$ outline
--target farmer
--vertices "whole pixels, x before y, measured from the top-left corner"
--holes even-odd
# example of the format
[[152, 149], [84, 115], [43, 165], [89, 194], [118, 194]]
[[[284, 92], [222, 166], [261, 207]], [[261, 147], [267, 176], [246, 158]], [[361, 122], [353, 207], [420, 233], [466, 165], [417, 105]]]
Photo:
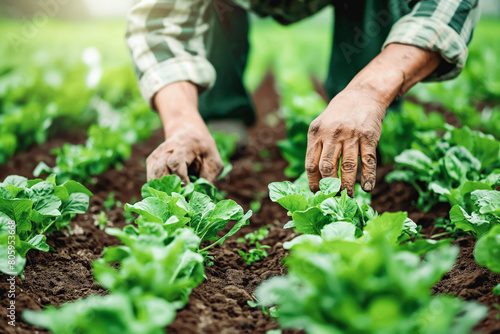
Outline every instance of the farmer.
[[160, 115], [164, 125], [165, 141], [147, 159], [147, 179], [158, 178], [166, 174], [177, 174], [187, 184], [189, 168], [210, 181], [214, 181], [222, 170], [222, 163], [218, 151], [205, 123], [213, 120], [238, 120], [231, 123], [251, 125], [255, 118], [250, 98], [243, 84], [243, 76], [248, 54], [249, 10], [263, 16], [270, 16], [282, 24], [290, 24], [312, 15], [329, 5], [334, 5], [334, 21], [332, 54], [325, 89], [331, 101], [325, 111], [309, 126], [307, 155], [305, 165], [311, 190], [316, 191], [321, 177], [336, 177], [340, 158], [342, 188], [353, 196], [359, 155], [362, 166], [361, 185], [365, 191], [371, 191], [375, 186], [376, 151], [386, 110], [397, 99], [418, 82], [447, 80], [456, 77], [464, 67], [468, 52], [467, 47], [479, 17], [478, 0], [233, 0], [142, 0], [129, 12], [128, 21], [127, 43], [133, 58], [143, 96]]

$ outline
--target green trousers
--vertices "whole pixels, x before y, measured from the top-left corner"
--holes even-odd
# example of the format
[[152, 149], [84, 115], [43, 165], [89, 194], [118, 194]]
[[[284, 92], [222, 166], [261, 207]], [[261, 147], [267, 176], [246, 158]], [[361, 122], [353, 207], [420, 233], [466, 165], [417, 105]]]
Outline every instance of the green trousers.
[[[250, 125], [255, 122], [255, 114], [251, 99], [243, 83], [244, 72], [247, 62], [249, 50], [249, 16], [247, 12], [239, 7], [233, 6], [230, 10], [218, 11], [215, 4], [211, 16], [211, 28], [206, 36], [207, 54], [208, 59], [213, 65], [217, 73], [217, 77], [214, 87], [200, 94], [199, 107], [200, 113], [206, 121], [218, 119], [239, 119]], [[400, 0], [355, 0], [347, 1], [331, 0], [334, 7], [334, 18], [332, 51], [326, 80], [324, 86], [328, 97], [332, 98], [346, 87], [355, 75], [380, 53], [383, 44], [392, 26], [397, 20], [408, 12], [408, 8], [402, 6]], [[392, 109], [398, 109], [401, 101], [396, 101], [391, 105]]]

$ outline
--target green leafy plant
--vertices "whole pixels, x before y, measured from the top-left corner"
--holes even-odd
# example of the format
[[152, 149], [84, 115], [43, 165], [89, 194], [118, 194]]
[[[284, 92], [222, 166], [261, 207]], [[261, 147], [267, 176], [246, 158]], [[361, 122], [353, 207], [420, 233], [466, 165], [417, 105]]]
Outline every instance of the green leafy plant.
[[255, 244], [256, 242], [264, 240], [269, 234], [269, 232], [270, 226], [266, 225], [253, 232], [251, 232], [247, 234], [242, 238], [238, 238], [237, 241], [239, 243], [244, 243], [246, 242], [250, 244]]
[[402, 153], [405, 150], [410, 148], [416, 137], [419, 132], [445, 129], [445, 121], [443, 115], [436, 112], [425, 113], [425, 108], [421, 106], [405, 100], [401, 109], [396, 111], [389, 109], [382, 124], [382, 132], [378, 148], [382, 157], [383, 164], [393, 163], [395, 157]]
[[475, 190], [470, 195], [473, 205], [468, 206], [473, 208], [470, 215], [465, 209], [458, 205], [453, 206], [450, 212], [451, 223], [458, 228], [464, 231], [472, 233], [476, 237], [481, 237], [494, 227], [500, 225], [500, 191], [492, 190]]
[[431, 296], [430, 289], [453, 265], [458, 252], [457, 247], [442, 247], [430, 253], [421, 261], [419, 255], [404, 250], [398, 246], [399, 236], [404, 233], [405, 215], [401, 213], [385, 214], [368, 222], [363, 236], [356, 238], [355, 226], [346, 222], [337, 222], [324, 227], [320, 236], [306, 235], [288, 245], [292, 252], [285, 262], [289, 270], [287, 277], [274, 277], [257, 288], [256, 295], [260, 305], [266, 307], [275, 306], [277, 319], [283, 328], [304, 330], [308, 333], [412, 333], [467, 333], [486, 313], [486, 308], [475, 303], [467, 303], [445, 296]]
[[[139, 226], [146, 222], [152, 222], [163, 224], [166, 230], [170, 232], [188, 225], [202, 241], [216, 241], [201, 251], [205, 251], [217, 244], [223, 243], [228, 237], [233, 235], [243, 226], [248, 224], [252, 212], [250, 211], [245, 214], [242, 208], [232, 200], [226, 200], [216, 201], [212, 186], [205, 180], [193, 183], [182, 189], [179, 176], [171, 175], [158, 180], [152, 180], [142, 187], [143, 200], [133, 205], [125, 204], [125, 210], [139, 214], [136, 222]], [[236, 221], [232, 229], [221, 238], [217, 238], [217, 232], [226, 228], [229, 221]], [[206, 194], [211, 193], [212, 197]]]
[[24, 177], [13, 175], [0, 182], [0, 253], [2, 257], [0, 261], [0, 272], [18, 275], [23, 272], [26, 261], [26, 254], [31, 248], [46, 252], [52, 249], [46, 242], [46, 236], [58, 230], [69, 228], [69, 224], [76, 214], [84, 214], [89, 207], [89, 198], [93, 194], [82, 185], [74, 181], [67, 181], [60, 185], [57, 184], [55, 176], [51, 176], [45, 181], [41, 179], [29, 180]]
[[256, 248], [249, 249], [248, 253], [241, 250], [238, 250], [238, 254], [244, 259], [247, 265], [251, 265], [267, 257], [268, 257], [268, 253], [264, 250], [266, 249], [270, 249], [272, 247], [267, 245], [262, 245], [257, 241], [256, 240], [255, 245]]
[[405, 181], [413, 185], [419, 194], [416, 206], [426, 211], [440, 201], [468, 208], [471, 202], [470, 197], [471, 192], [475, 190], [491, 190], [500, 184], [500, 142], [494, 138], [476, 131], [472, 131], [466, 127], [459, 129], [449, 126], [448, 130], [442, 138], [435, 132], [420, 134], [412, 149], [405, 151], [395, 158], [396, 164], [396, 170], [390, 173], [385, 179], [389, 182], [400, 180]]
[[[26, 311], [22, 315], [27, 322], [49, 329], [56, 334], [69, 333], [160, 333], [166, 325], [173, 321], [176, 310], [184, 307], [192, 290], [204, 280], [204, 263], [209, 263], [212, 259], [207, 250], [237, 232], [242, 226], [247, 224], [252, 212], [244, 213], [242, 208], [231, 200], [217, 200], [218, 191], [205, 180], [200, 179], [183, 188], [179, 176], [171, 175], [158, 180], [153, 180], [144, 185], [142, 189], [143, 200], [133, 204], [125, 204], [125, 210], [139, 215], [135, 221], [138, 226], [128, 225], [122, 230], [113, 228], [105, 230], [110, 234], [117, 237], [124, 245], [105, 248], [104, 257], [93, 262], [95, 279], [111, 293], [107, 296], [95, 297], [64, 305], [60, 309], [49, 308], [41, 312]], [[230, 220], [237, 221], [229, 232], [219, 239], [216, 233], [225, 228]], [[82, 321], [90, 313], [96, 321], [96, 325], [90, 327], [88, 321]], [[216, 241], [203, 248], [200, 244], [205, 241]], [[65, 318], [64, 314], [78, 312]]]
[[285, 121], [287, 133], [287, 138], [278, 142], [278, 146], [282, 155], [289, 165], [285, 170], [285, 176], [290, 177], [298, 177], [304, 172], [305, 168], [304, 164], [307, 147], [307, 135], [310, 123], [326, 108], [326, 103], [322, 98], [315, 90], [309, 78], [305, 78], [294, 76], [286, 79], [282, 85], [283, 98], [282, 103], [281, 114]]
[[[288, 222], [284, 227], [293, 228], [298, 232], [305, 234], [305, 239], [314, 236], [321, 236], [325, 227], [342, 223], [354, 231], [354, 236], [359, 237], [365, 233], [367, 224], [378, 217], [378, 213], [367, 204], [355, 199], [348, 197], [346, 191], [342, 191], [340, 196], [336, 196], [340, 188], [340, 180], [336, 178], [325, 178], [320, 181], [320, 190], [314, 195], [306, 185], [306, 189], [298, 185], [303, 183], [294, 184], [288, 181], [269, 184], [270, 198], [288, 210], [288, 215], [292, 217], [292, 221]], [[403, 232], [398, 237], [398, 244], [404, 243], [404, 248], [417, 254], [424, 254], [445, 244], [449, 244], [451, 239], [434, 240], [430, 239], [424, 239], [419, 233], [419, 229], [415, 223], [407, 217], [407, 213], [401, 213], [403, 221]]]
[[[496, 273], [500, 273], [500, 225], [496, 225], [486, 234], [479, 239], [478, 240], [474, 249], [474, 257], [477, 263], [487, 268]], [[493, 289], [494, 293], [500, 295], [500, 283]], [[496, 209], [500, 211], [500, 207]]]

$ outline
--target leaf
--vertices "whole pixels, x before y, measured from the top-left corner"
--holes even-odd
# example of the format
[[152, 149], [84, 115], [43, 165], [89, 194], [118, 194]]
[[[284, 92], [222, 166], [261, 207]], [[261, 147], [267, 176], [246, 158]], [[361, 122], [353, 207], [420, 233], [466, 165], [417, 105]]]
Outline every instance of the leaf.
[[86, 187], [76, 181], [70, 180], [68, 181], [67, 181], [60, 186], [64, 187], [67, 190], [69, 195], [76, 193], [80, 193], [84, 194], [88, 196], [93, 196], [92, 192], [89, 191]]
[[403, 212], [389, 213], [391, 212], [384, 212], [383, 214], [375, 218], [371, 221], [367, 223], [364, 231], [365, 235], [369, 236], [370, 242], [385, 242], [391, 245], [396, 245], [399, 238], [403, 232], [403, 227], [407, 218], [407, 213]]
[[500, 225], [496, 225], [485, 235], [478, 240], [474, 249], [474, 256], [478, 264], [486, 267], [493, 272], [500, 273]]
[[284, 197], [290, 195], [302, 195], [303, 193], [299, 187], [295, 185], [288, 181], [284, 181], [286, 182], [274, 182], [268, 185], [269, 191], [269, 195], [272, 201], [275, 202]]
[[321, 235], [322, 239], [326, 241], [337, 240], [346, 240], [351, 241], [355, 240], [356, 227], [354, 224], [347, 222], [335, 222], [324, 226], [321, 231]]
[[334, 195], [339, 191], [341, 186], [341, 182], [339, 178], [324, 178], [320, 180], [319, 185], [320, 190], [323, 194], [328, 195]]
[[331, 221], [323, 213], [319, 208], [315, 207], [311, 207], [304, 211], [297, 211], [292, 214], [292, 218], [295, 226], [296, 231], [307, 234], [320, 235], [322, 228]]
[[46, 181], [35, 184], [33, 187], [24, 189], [24, 190], [21, 194], [22, 198], [28, 198], [34, 202], [33, 209], [39, 213], [44, 216], [57, 216], [61, 215], [60, 211], [58, 210], [61, 205], [61, 201], [58, 197], [54, 195], [54, 185], [49, 182]]
[[18, 188], [23, 188], [27, 187], [27, 185], [28, 179], [24, 177], [16, 175], [10, 175], [5, 178], [3, 182], [0, 183], [0, 186], [3, 186], [12, 185]]
[[182, 184], [181, 179], [176, 175], [168, 175], [163, 177], [160, 179], [155, 179], [151, 180], [142, 186], [141, 192], [141, 196], [145, 199], [151, 196], [151, 194], [148, 188], [152, 188], [166, 193], [170, 196], [174, 193], [181, 193]]
[[71, 193], [66, 201], [62, 203], [60, 210], [62, 215], [73, 213], [78, 214], [85, 214], [89, 206], [89, 197], [87, 194], [78, 192], [79, 193]]
[[6, 244], [0, 243], [0, 272], [9, 275], [20, 275], [24, 270], [26, 262], [26, 258], [22, 257], [17, 251], [15, 254], [15, 260], [14, 258], [15, 264], [11, 266], [8, 262], [8, 247]]
[[143, 200], [133, 205], [125, 204], [125, 210], [128, 211], [137, 213], [143, 216], [145, 221], [153, 222], [158, 223], [162, 223], [166, 222], [169, 216], [169, 211], [167, 207], [163, 201], [157, 198], [153, 197], [148, 197]]
[[250, 209], [243, 217], [238, 220], [228, 233], [215, 242], [211, 245], [207, 247], [200, 251], [200, 252], [205, 251], [216, 244], [221, 244], [229, 237], [235, 234], [244, 226], [250, 224], [249, 220], [253, 213]]
[[475, 233], [478, 237], [482, 235], [488, 231], [490, 227], [490, 221], [480, 216], [475, 212], [469, 215], [461, 206], [455, 205], [450, 211], [450, 219], [453, 224], [458, 228], [466, 232], [471, 231]]
[[243, 214], [243, 210], [240, 205], [238, 205], [235, 201], [231, 200], [224, 200], [217, 203], [212, 213], [208, 219], [213, 222], [223, 220], [232, 220], [239, 219]]
[[472, 192], [471, 197], [474, 202], [479, 209], [479, 212], [482, 214], [490, 213], [500, 215], [500, 191], [492, 190], [477, 190]]
[[399, 164], [404, 166], [408, 166], [417, 171], [426, 173], [428, 170], [432, 169], [432, 160], [426, 155], [422, 152], [418, 150], [411, 149], [405, 151], [399, 155], [395, 158], [395, 162]]
[[0, 198], [0, 211], [4, 213], [16, 222], [16, 231], [18, 234], [23, 231], [29, 231], [31, 228], [30, 218], [32, 210], [33, 205], [33, 201], [26, 199], [13, 199], [9, 200]]
[[291, 212], [300, 211], [305, 211], [308, 207], [308, 202], [304, 196], [299, 194], [291, 194], [293, 195], [288, 195], [277, 200], [276, 202], [282, 206], [282, 207]]

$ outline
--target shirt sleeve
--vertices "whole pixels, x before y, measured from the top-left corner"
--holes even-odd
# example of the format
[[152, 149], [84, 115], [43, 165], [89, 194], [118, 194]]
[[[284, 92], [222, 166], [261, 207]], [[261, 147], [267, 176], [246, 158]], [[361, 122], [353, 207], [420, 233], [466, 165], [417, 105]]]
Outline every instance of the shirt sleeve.
[[399, 20], [392, 28], [384, 44], [384, 48], [391, 43], [398, 43], [412, 45], [437, 52], [441, 55], [443, 60], [436, 70], [427, 77], [424, 81], [441, 81], [451, 79], [459, 75], [465, 65], [468, 54], [467, 46], [471, 40], [474, 29], [479, 19], [480, 13], [478, 4], [479, 0], [424, 0], [416, 1], [410, 1], [412, 8], [410, 13]]
[[134, 65], [142, 95], [154, 107], [152, 99], [159, 90], [169, 84], [180, 81], [189, 81], [203, 89], [212, 86], [215, 81], [215, 70], [206, 57], [206, 51], [204, 43], [204, 36], [209, 27], [209, 7], [212, 2], [211, 0], [142, 0], [130, 10], [127, 19], [127, 29], [126, 40]]

